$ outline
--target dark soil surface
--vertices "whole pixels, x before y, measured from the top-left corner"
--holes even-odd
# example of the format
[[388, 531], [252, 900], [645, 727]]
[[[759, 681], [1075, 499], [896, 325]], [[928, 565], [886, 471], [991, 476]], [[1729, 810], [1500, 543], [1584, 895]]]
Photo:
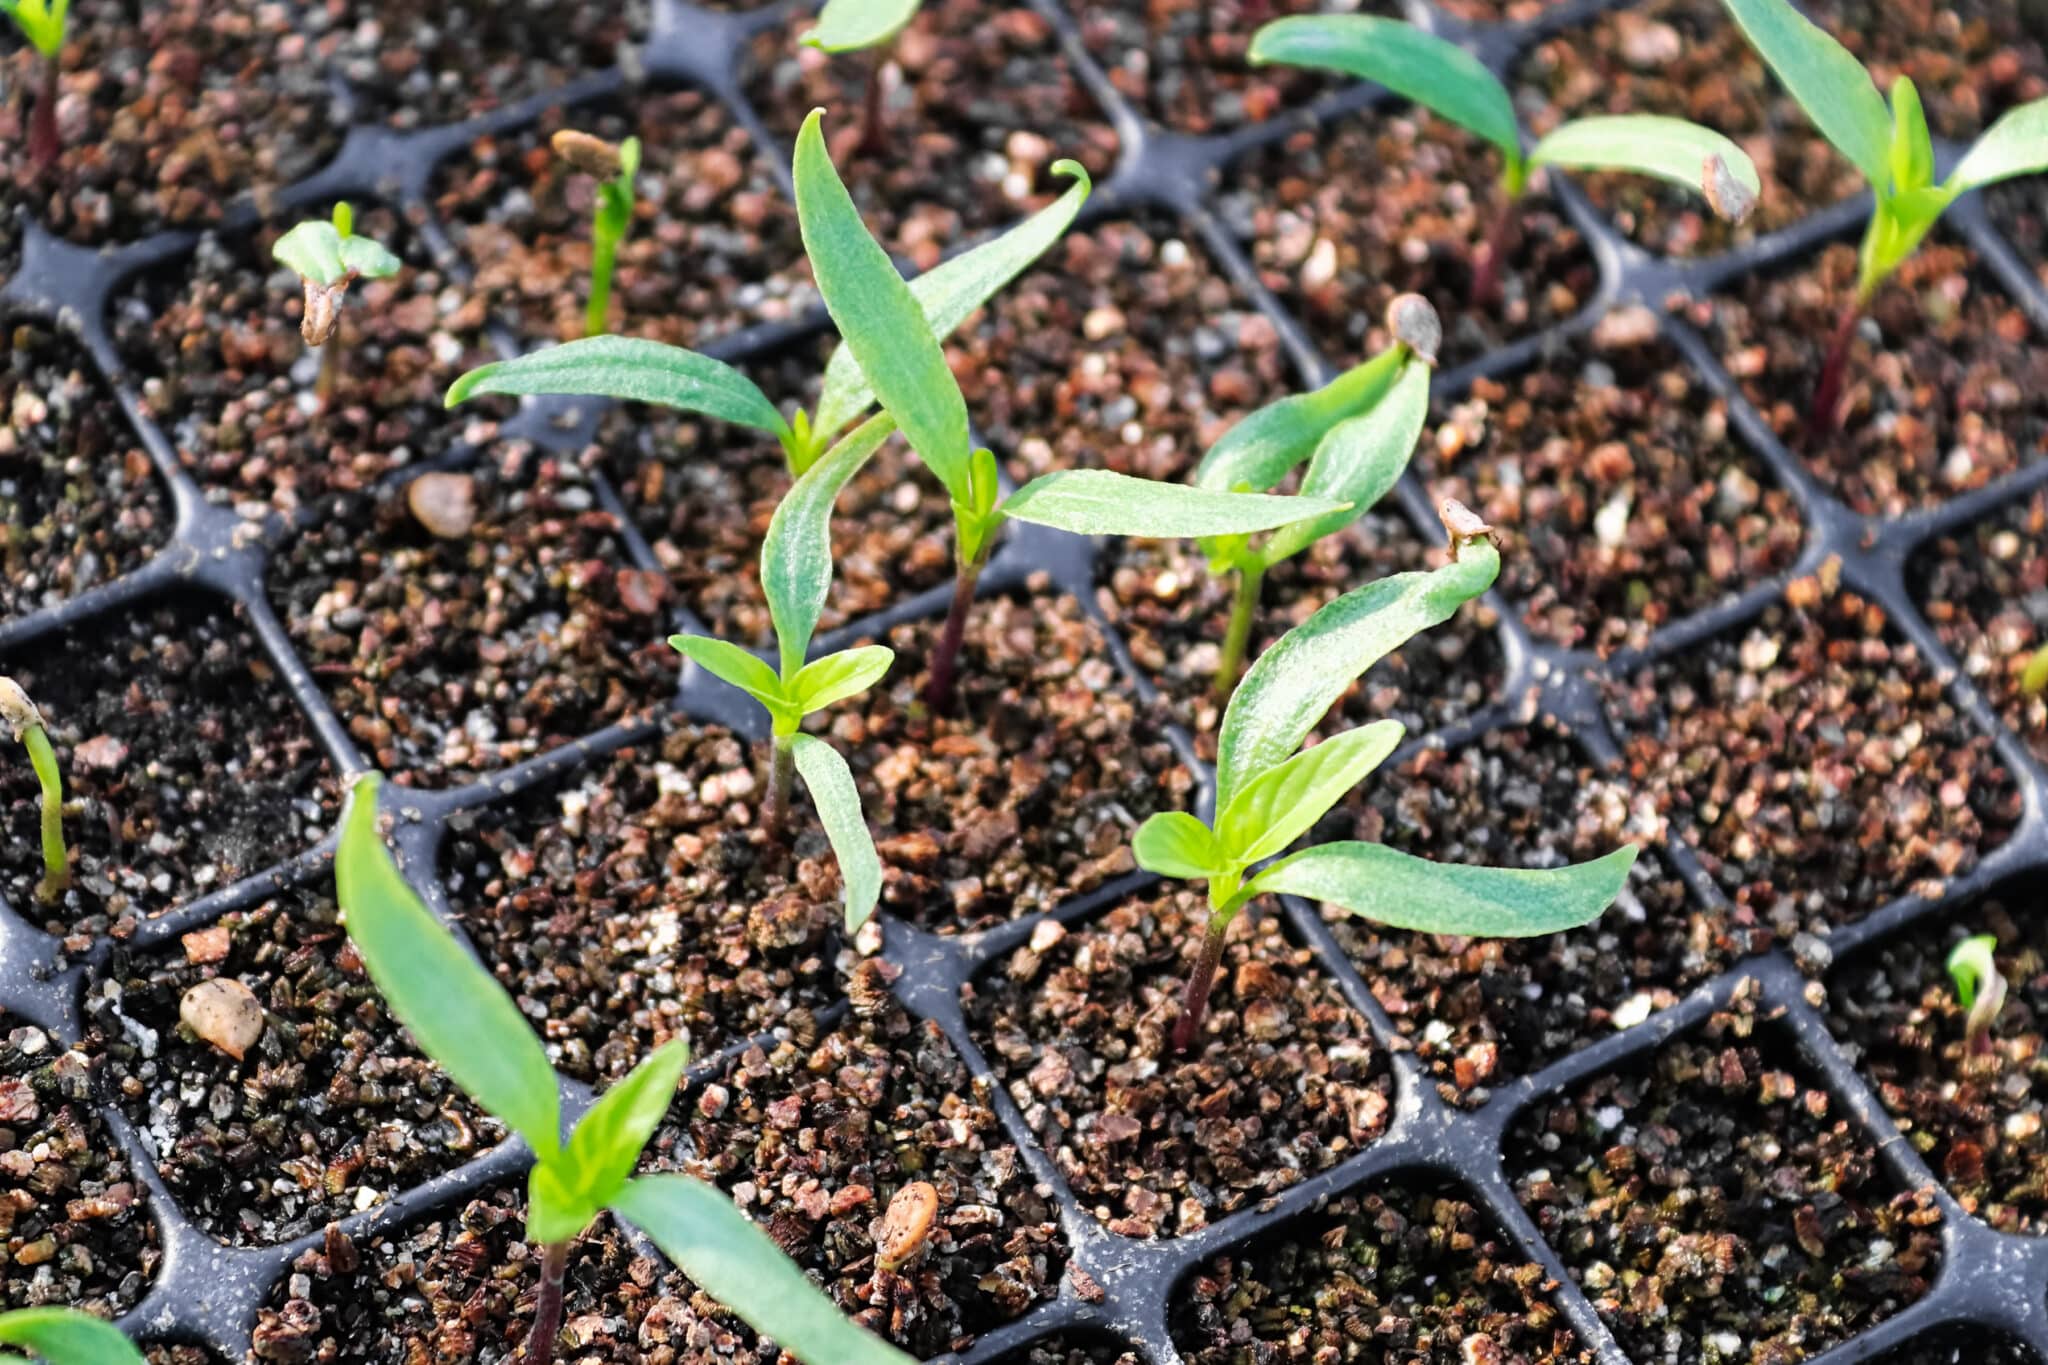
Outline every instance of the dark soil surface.
[[[1747, 629], [1707, 641], [1685, 659], [1660, 661], [1612, 687], [1612, 713], [1625, 731], [1626, 772], [1616, 780], [1697, 854], [1729, 899], [1785, 940], [1850, 922], [1908, 891], [1935, 893], [2004, 839], [2019, 817], [2018, 795], [1989, 744], [1948, 702], [1936, 672], [1910, 647], [1888, 633], [1882, 609], [1833, 583], [1832, 569], [1791, 584], [1787, 603], [1774, 606]], [[1809, 965], [1825, 966], [1825, 949], [1816, 943], [1792, 943]]]
[[2048, 177], [2027, 177], [1983, 191], [1984, 202], [1991, 219], [2014, 247], [2021, 261], [2031, 267], [2044, 286], [2048, 286]]
[[1390, 1119], [1391, 1075], [1362, 1018], [1270, 916], [1241, 915], [1233, 928], [1200, 1042], [1188, 1057], [1171, 1054], [1169, 1036], [1208, 921], [1206, 899], [1196, 890], [1176, 889], [1130, 897], [1101, 918], [1066, 932], [1050, 923], [970, 988], [967, 1013], [989, 1062], [1088, 1210], [1121, 1236], [1146, 1237], [1189, 1233], [1336, 1163], [1381, 1135]]
[[1436, 307], [1444, 326], [1443, 364], [1453, 367], [1573, 315], [1590, 299], [1599, 279], [1592, 257], [1553, 200], [1535, 189], [1524, 195], [1517, 209], [1518, 234], [1500, 275], [1501, 301], [1474, 306], [1470, 297], [1474, 265], [1498, 212], [1499, 152], [1469, 134], [1417, 109], [1352, 116], [1317, 131], [1302, 131], [1245, 158], [1228, 173], [1216, 212], [1249, 253], [1263, 282], [1306, 327], [1325, 358], [1334, 364], [1353, 365], [1389, 343], [1382, 321], [1387, 302], [1398, 292], [1420, 292]]
[[9, 94], [0, 103], [0, 218], [24, 207], [53, 231], [76, 242], [94, 244], [137, 238], [167, 227], [195, 227], [217, 222], [238, 198], [266, 195], [310, 175], [338, 149], [344, 132], [327, 74], [311, 57], [291, 8], [283, 5], [215, 5], [196, 0], [110, 0], [76, 7], [67, 20], [57, 116], [63, 149], [50, 171], [39, 174], [27, 150], [33, 95], [41, 92], [46, 66], [9, 25], [0, 48]]
[[[1683, 884], [1651, 851], [1640, 856], [1623, 899], [1591, 926], [1568, 934], [1517, 940], [1454, 938], [1385, 929], [1326, 908], [1340, 942], [1448, 1102], [1477, 1104], [1497, 1086], [1648, 1017], [1736, 959], [1771, 942], [1746, 910], [1730, 915], [1691, 907]], [[1359, 838], [1446, 863], [1541, 868], [1588, 860], [1640, 836], [1649, 813], [1630, 810], [1631, 789], [1590, 765], [1568, 740], [1547, 727], [1497, 730], [1449, 753], [1431, 747], [1374, 774], [1317, 828], [1318, 840]]]
[[1740, 999], [1701, 1030], [1664, 1047], [1647, 1070], [1605, 1074], [1566, 1097], [1537, 1104], [1520, 1118], [1504, 1144], [1517, 1194], [1633, 1359], [1760, 1365], [1801, 1361], [1895, 1313], [1925, 1293], [1939, 1261], [1939, 1215], [1928, 1197], [1898, 1191], [1878, 1163], [1875, 1149], [1824, 1091], [1790, 1070], [1769, 1024], [1757, 1019], [1751, 1001]]
[[174, 519], [171, 500], [145, 452], [134, 443], [121, 412], [93, 379], [89, 359], [81, 348], [34, 323], [20, 322], [9, 327], [9, 358], [0, 371], [0, 556], [0, 612], [13, 618], [71, 597], [137, 568], [170, 536]]
[[1790, 567], [1804, 540], [1799, 508], [1729, 429], [1727, 408], [1667, 345], [1650, 339], [1655, 319], [1639, 307], [1610, 314], [1586, 341], [1561, 348], [1536, 367], [1503, 381], [1479, 380], [1463, 401], [1442, 407], [1419, 448], [1416, 469], [1436, 495], [1456, 496], [1494, 526], [1503, 548], [1502, 590], [1524, 604], [1524, 619], [1538, 637], [1569, 648], [1640, 648], [1654, 631]]
[[470, 289], [485, 296], [494, 315], [527, 347], [583, 337], [590, 280], [592, 217], [598, 181], [552, 153], [547, 139], [558, 129], [573, 128], [616, 144], [631, 134], [643, 143], [634, 222], [619, 250], [613, 278], [612, 331], [690, 346], [750, 324], [791, 318], [816, 305], [792, 207], [778, 188], [768, 161], [724, 107], [695, 90], [643, 95], [626, 115], [614, 104], [548, 110], [539, 123], [502, 136], [481, 138], [436, 174], [434, 205], [473, 274]]
[[[2040, 1234], [2048, 1224], [2048, 1058], [2042, 1055], [2043, 1023], [2048, 1020], [2048, 930], [2029, 909], [2030, 892], [1987, 900], [1953, 921], [1890, 942], [1873, 958], [1848, 964], [1830, 984], [1830, 1024], [1917, 1151], [1969, 1211], [2004, 1232]], [[1981, 933], [1998, 936], [1997, 963], [2010, 994], [1980, 1051], [1965, 1043], [1965, 1014], [1944, 966], [1949, 951], [1962, 937]]]
[[[182, 942], [151, 953], [118, 950], [100, 987], [85, 997], [108, 1085], [157, 1155], [159, 1170], [183, 1211], [213, 1235], [235, 1245], [270, 1245], [313, 1232], [476, 1157], [504, 1136], [501, 1127], [474, 1108], [402, 1035], [345, 938], [333, 900], [326, 892], [296, 891], [183, 936]], [[263, 1036], [239, 1061], [180, 1025], [180, 1002], [189, 989], [218, 978], [247, 986], [264, 1010]]]
[[1461, 1197], [1404, 1179], [1332, 1202], [1296, 1224], [1292, 1236], [1212, 1259], [1183, 1287], [1174, 1306], [1175, 1339], [1190, 1365], [1308, 1365], [1341, 1360], [1382, 1360], [1444, 1365], [1485, 1362], [1520, 1365], [1575, 1365], [1592, 1360], [1548, 1299], [1549, 1284], [1540, 1264], [1522, 1262], [1478, 1208]]
[[1155, 811], [1189, 807], [1194, 780], [1166, 740], [1162, 724], [1120, 677], [1100, 632], [1075, 600], [1039, 589], [1029, 596], [984, 598], [974, 605], [967, 625], [953, 711], [933, 716], [921, 703], [930, 657], [943, 623], [926, 619], [888, 632], [897, 659], [884, 682], [811, 722], [847, 755], [889, 878], [882, 903], [895, 913], [938, 932], [959, 932], [1050, 909], [1136, 868], [1127, 843], [1138, 825]]
[[601, 509], [576, 464], [540, 458], [528, 478], [517, 473], [520, 454], [507, 448], [500, 466], [483, 465], [469, 476], [475, 523], [455, 539], [430, 533], [412, 508], [406, 487], [355, 498], [289, 544], [269, 573], [269, 587], [287, 628], [344, 721], [375, 764], [405, 784], [455, 786], [653, 709], [671, 695], [680, 659], [666, 644], [668, 589], [661, 575], [631, 567], [616, 518]]
[[1807, 413], [1836, 320], [1855, 289], [1856, 251], [1850, 243], [1835, 244], [1809, 265], [1785, 274], [1740, 281], [1730, 295], [1699, 303], [1692, 311], [1752, 403], [1830, 491], [1863, 515], [1893, 516], [1931, 506], [1976, 488], [2048, 453], [2048, 348], [1970, 250], [1937, 236], [1910, 258], [1877, 293], [1850, 349], [1842, 400], [1845, 415], [1838, 433], [1817, 437], [1806, 431]]
[[1070, 1334], [1052, 1337], [1003, 1358], [1001, 1365], [1141, 1365], [1141, 1358], [1137, 1353], [1107, 1339], [1100, 1340]]
[[2036, 8], [2004, 0], [1817, 0], [1813, 13], [1870, 71], [1881, 90], [1888, 90], [1901, 73], [1914, 80], [1933, 134], [1963, 142], [1971, 141], [2005, 112], [2048, 95], [2048, 19]]
[[859, 204], [868, 226], [888, 248], [927, 269], [967, 237], [1010, 223], [1049, 201], [1069, 182], [1049, 173], [1052, 163], [1063, 158], [1079, 161], [1100, 184], [1116, 161], [1118, 140], [1064, 58], [1051, 23], [1028, 8], [991, 6], [983, 0], [930, 0], [886, 48], [884, 147], [861, 147], [863, 103], [876, 58], [871, 52], [833, 56], [798, 43], [816, 20], [801, 9], [754, 40], [745, 90], [772, 132], [789, 143], [812, 108], [831, 110], [824, 129], [839, 172]]
[[22, 647], [0, 663], [38, 701], [64, 776], [73, 886], [60, 906], [40, 907], [33, 894], [43, 872], [38, 841], [39, 787], [26, 762], [0, 764], [0, 808], [14, 837], [0, 842], [0, 886], [16, 911], [61, 933], [68, 928], [126, 935], [138, 919], [152, 917], [309, 849], [331, 829], [339, 813], [334, 779], [310, 729], [255, 638], [222, 608], [199, 599], [173, 599], [114, 618], [96, 617], [89, 628]]
[[586, 769], [566, 785], [534, 791], [503, 807], [456, 817], [440, 864], [449, 899], [486, 963], [540, 1025], [554, 1064], [579, 1080], [615, 1079], [660, 1044], [683, 1034], [701, 1056], [824, 1005], [836, 992], [833, 962], [842, 903], [836, 865], [807, 813], [798, 827], [795, 869], [752, 828], [758, 796], [756, 756], [729, 733], [683, 729]]
[[1876, 1365], [2039, 1365], [2039, 1356], [2023, 1346], [2004, 1338], [1951, 1324], [1944, 1325], [1905, 1347], [1881, 1358]]
[[123, 360], [137, 375], [145, 413], [158, 422], [210, 499], [257, 516], [272, 508], [289, 514], [332, 493], [360, 489], [393, 468], [439, 456], [459, 437], [485, 444], [496, 434], [493, 420], [511, 411], [510, 400], [486, 399], [446, 412], [442, 401], [448, 385], [467, 369], [497, 358], [484, 336], [486, 301], [433, 266], [424, 248], [384, 209], [359, 203], [355, 229], [397, 250], [409, 267], [387, 279], [358, 282], [347, 292], [340, 314], [335, 395], [326, 413], [318, 409], [314, 389], [325, 349], [310, 349], [301, 338], [302, 290], [295, 275], [272, 261], [269, 248], [289, 223], [273, 224], [254, 239], [203, 239], [196, 253], [174, 268], [146, 275], [115, 307], [112, 322]]

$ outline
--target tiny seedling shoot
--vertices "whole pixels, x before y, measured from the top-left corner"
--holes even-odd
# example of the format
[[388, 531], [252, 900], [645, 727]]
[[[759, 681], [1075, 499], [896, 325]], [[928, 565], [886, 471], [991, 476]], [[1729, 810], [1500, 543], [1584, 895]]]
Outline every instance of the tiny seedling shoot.
[[0, 721], [11, 728], [17, 742], [24, 745], [39, 783], [41, 799], [41, 845], [45, 872], [35, 892], [43, 903], [54, 903], [69, 886], [70, 871], [62, 824], [63, 793], [61, 776], [56, 757], [39, 711], [27, 694], [12, 678], [0, 676]]
[[33, 169], [40, 174], [51, 168], [62, 150], [56, 114], [60, 93], [60, 61], [70, 0], [0, 0], [0, 12], [11, 18], [33, 50], [42, 58], [42, 84], [35, 100], [28, 133], [28, 148]]
[[872, 156], [886, 155], [888, 147], [884, 92], [885, 45], [907, 26], [921, 8], [922, 0], [828, 0], [819, 15], [817, 24], [800, 38], [801, 43], [835, 55], [866, 50], [875, 52], [867, 77], [858, 152]]
[[1876, 204], [1860, 247], [1858, 280], [1829, 344], [1808, 415], [1808, 431], [1817, 437], [1832, 433], [1839, 423], [1844, 370], [1857, 323], [1880, 285], [1917, 247], [1951, 203], [1970, 190], [2048, 168], [2048, 98], [2007, 111], [1965, 154], [1943, 182], [1936, 184], [1932, 140], [1914, 82], [1902, 75], [1892, 83], [1889, 106], [1866, 70], [1841, 44], [1782, 0], [1724, 0], [1748, 40], [1825, 138], [1866, 177]]
[[[35, 1307], [0, 1313], [0, 1365], [115, 1365], [145, 1365], [145, 1357], [118, 1329], [97, 1317], [66, 1307]], [[20, 1348], [30, 1353], [26, 1357], [3, 1348]]]
[[638, 137], [629, 137], [615, 145], [576, 130], [556, 131], [550, 142], [555, 153], [573, 166], [599, 178], [592, 228], [591, 284], [586, 310], [585, 336], [594, 337], [606, 334], [612, 280], [617, 252], [631, 226], [636, 180], [642, 154]]
[[1389, 719], [1354, 728], [1296, 752], [1333, 703], [1373, 663], [1488, 590], [1499, 573], [1500, 555], [1468, 510], [1446, 503], [1453, 558], [1440, 569], [1389, 576], [1337, 598], [1261, 654], [1231, 698], [1219, 730], [1214, 825], [1182, 812], [1154, 814], [1138, 829], [1132, 844], [1138, 864], [1161, 875], [1206, 880], [1210, 913], [1204, 942], [1172, 1038], [1174, 1050], [1185, 1051], [1199, 1034], [1230, 924], [1251, 900], [1266, 893], [1295, 894], [1392, 927], [1437, 934], [1482, 937], [1533, 937], [1579, 927], [1600, 915], [1621, 891], [1638, 850], [1628, 844], [1592, 862], [1541, 871], [1438, 865], [1371, 842], [1338, 842], [1313, 846], [1277, 860], [1248, 877], [1255, 865], [1282, 853], [1397, 748], [1404, 726]]
[[304, 341], [323, 352], [315, 392], [322, 412], [331, 401], [337, 379], [341, 306], [350, 285], [358, 278], [378, 279], [393, 275], [402, 267], [399, 258], [375, 240], [352, 233], [353, 218], [351, 206], [344, 201], [335, 206], [331, 221], [312, 220], [296, 225], [273, 245], [273, 258], [299, 275], [305, 296], [301, 330]]
[[1281, 64], [1325, 69], [1371, 81], [1427, 108], [1497, 147], [1503, 158], [1499, 206], [1472, 278], [1470, 300], [1483, 308], [1498, 304], [1503, 261], [1511, 248], [1519, 202], [1533, 169], [1544, 165], [1641, 173], [1699, 192], [1718, 215], [1740, 221], [1753, 207], [1761, 185], [1751, 159], [1727, 137], [1683, 119], [1652, 115], [1595, 116], [1567, 122], [1541, 139], [1525, 154], [1509, 93], [1482, 62], [1462, 47], [1404, 22], [1365, 15], [1315, 15], [1284, 18], [1265, 25], [1255, 36], [1247, 56], [1252, 65]]
[[437, 920], [404, 880], [377, 830], [376, 775], [359, 780], [352, 792], [336, 857], [337, 893], [348, 934], [393, 1015], [463, 1091], [524, 1139], [534, 1159], [528, 1182], [527, 1236], [542, 1249], [541, 1280], [523, 1365], [547, 1365], [553, 1358], [563, 1310], [565, 1271], [572, 1242], [607, 1211], [637, 1226], [697, 1285], [805, 1365], [910, 1365], [909, 1358], [849, 1322], [771, 1240], [715, 1187], [681, 1175], [633, 1176], [640, 1154], [668, 1110], [687, 1068], [688, 1046], [678, 1038], [658, 1048], [592, 1104], [563, 1143], [560, 1089], [545, 1051], [513, 999]]
[[1956, 944], [1946, 961], [1946, 969], [1956, 989], [1959, 1000], [1966, 1012], [1966, 1044], [1972, 1052], [1982, 1053], [1990, 1049], [1990, 1029], [2003, 1007], [2007, 992], [2007, 983], [1995, 965], [1994, 954], [1997, 944], [1995, 936], [1986, 934], [1969, 937]]

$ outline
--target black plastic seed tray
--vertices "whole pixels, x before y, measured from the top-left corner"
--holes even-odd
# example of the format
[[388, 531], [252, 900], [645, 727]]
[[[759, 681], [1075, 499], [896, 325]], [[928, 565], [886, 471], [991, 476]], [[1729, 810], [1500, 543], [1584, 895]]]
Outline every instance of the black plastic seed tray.
[[[982, 1338], [959, 1362], [998, 1362], [1054, 1335], [1119, 1340], [1154, 1365], [1177, 1361], [1168, 1312], [1183, 1279], [1219, 1251], [1267, 1238], [1338, 1194], [1396, 1177], [1452, 1182], [1489, 1216], [1515, 1252], [1549, 1271], [1560, 1315], [1605, 1365], [1627, 1358], [1512, 1191], [1500, 1154], [1516, 1117], [1535, 1103], [1655, 1050], [1725, 1006], [1739, 989], [1758, 1000], [1879, 1156], [1898, 1188], [1929, 1190], [1942, 1216], [1943, 1261], [1931, 1291], [1903, 1311], [1814, 1359], [1835, 1365], [1875, 1358], [1919, 1337], [1981, 1327], [2026, 1343], [2048, 1361], [2048, 1241], [1997, 1233], [1962, 1210], [1898, 1132], [1828, 1032], [1806, 977], [1783, 949], [1748, 959], [1647, 1020], [1500, 1088], [1474, 1110], [1442, 1100], [1314, 906], [1286, 902], [1283, 916], [1394, 1058], [1395, 1114], [1384, 1137], [1266, 1202], [1175, 1240], [1137, 1241], [1108, 1232], [1082, 1207], [985, 1061], [961, 1010], [961, 987], [1030, 938], [1042, 915], [975, 934], [944, 938], [885, 917], [885, 955], [902, 970], [892, 989], [910, 1013], [936, 1024], [978, 1078], [1035, 1178], [1055, 1196], [1073, 1257], [1057, 1296]], [[1534, 639], [1510, 602], [1493, 601], [1508, 677], [1498, 703], [1428, 742], [1456, 743], [1540, 717], [1554, 722], [1603, 767], [1620, 761], [1597, 684], [1757, 618], [1793, 581], [1836, 559], [1843, 584], [1875, 603], [1939, 675], [1954, 706], [1989, 737], [2019, 786], [2025, 813], [2015, 833], [1939, 899], [1911, 895], [1836, 931], [1827, 945], [1839, 957], [2023, 871], [2048, 869], [2047, 775], [1956, 665], [1905, 588], [1905, 561], [1916, 548], [2048, 483], [2048, 463], [2038, 463], [1936, 510], [1892, 520], [1867, 520], [1830, 496], [1770, 431], [1696, 332], [1658, 309], [1661, 332], [1728, 408], [1741, 436], [1803, 510], [1808, 542], [1790, 572], [1656, 632], [1644, 649], [1605, 660]], [[235, 603], [345, 782], [368, 765], [290, 642], [263, 589], [270, 556], [293, 528], [261, 528], [207, 502], [142, 408], [118, 358], [107, 322], [114, 290], [142, 271], [176, 271], [198, 237], [175, 232], [106, 252], [72, 247], [29, 225], [20, 272], [0, 292], [0, 313], [52, 318], [83, 340], [175, 498], [175, 533], [146, 565], [56, 608], [0, 624], [0, 648], [15, 653], [169, 590], [200, 590]], [[1031, 0], [1060, 35], [1066, 57], [1116, 128], [1124, 160], [1087, 208], [1089, 222], [1143, 208], [1172, 216], [1274, 323], [1305, 384], [1332, 374], [1212, 211], [1221, 168], [1246, 151], [1387, 97], [1355, 86], [1274, 121], [1204, 140], [1159, 130], [1136, 115], [1085, 50], [1073, 16], [1050, 0]], [[122, 1326], [144, 1341], [197, 1343], [242, 1360], [263, 1298], [319, 1236], [265, 1249], [224, 1248], [180, 1212], [136, 1128], [110, 1103], [102, 1116], [149, 1186], [164, 1253], [160, 1275]], [[1732, 277], [1802, 256], [1861, 227], [1869, 199], [1843, 204], [1733, 254], [1683, 264], [1652, 258], [1625, 241], [1568, 182], [1555, 192], [1596, 259], [1602, 283], [1591, 303], [1564, 327], [1522, 340], [1437, 380], [1439, 398], [1511, 371], [1620, 306], [1706, 292]], [[626, 71], [614, 68], [467, 123], [406, 133], [356, 125], [335, 162], [271, 206], [278, 219], [346, 195], [399, 206], [443, 261], [455, 257], [427, 202], [432, 167], [481, 133], [518, 128], [552, 105], [598, 98], [625, 87]], [[719, 99], [768, 155], [786, 193], [788, 158], [743, 96], [737, 74], [748, 39], [788, 17], [788, 5], [736, 16], [663, 0], [637, 66], [653, 79], [692, 83]], [[497, 804], [656, 731], [646, 724], [613, 727], [466, 787], [438, 792], [385, 788], [407, 871], [445, 916], [434, 858], [451, 815]], [[0, 1006], [71, 1042], [82, 1035], [81, 993], [109, 946], [68, 959], [57, 941], [13, 914], [0, 914]], [[983, 596], [1005, 593], [1039, 571], [1095, 613], [1133, 688], [1149, 698], [1152, 688], [1095, 605], [1094, 548], [1079, 540], [1018, 525], [981, 581]], [[330, 876], [331, 842], [139, 926], [137, 945], [162, 944], [290, 886]], [[345, 1222], [351, 1235], [404, 1222], [459, 1202], [524, 1167], [525, 1152], [514, 1141]], [[1534, 41], [1619, 5], [1566, 2], [1531, 25], [1472, 26], [1411, 0], [1412, 20], [1468, 41], [1499, 72]], [[2048, 331], [2048, 295], [1971, 197], [1947, 219], [2040, 330]], [[676, 714], [761, 737], [759, 710], [692, 670], [674, 700]], [[567, 422], [563, 405], [529, 405], [507, 431], [571, 456], [585, 444], [594, 405]], [[739, 361], [821, 325], [812, 319], [732, 335], [706, 348]], [[841, 639], [945, 611], [943, 588], [835, 633]], [[1658, 850], [1705, 906], [1722, 895], [1685, 844], [1669, 839]], [[1136, 875], [1051, 912], [1066, 923], [1090, 919], [1150, 880]], [[1439, 534], [1427, 493], [1411, 475], [1397, 491], [1402, 512], [1424, 533]], [[721, 1069], [746, 1043], [698, 1060], [692, 1084]], [[627, 517], [621, 520], [638, 566], [659, 567]], [[595, 474], [599, 501], [617, 511], [618, 494]], [[1174, 743], [1205, 784], [1189, 736]], [[484, 453], [459, 449], [442, 463], [463, 465]], [[573, 1109], [588, 1093], [564, 1079]]]

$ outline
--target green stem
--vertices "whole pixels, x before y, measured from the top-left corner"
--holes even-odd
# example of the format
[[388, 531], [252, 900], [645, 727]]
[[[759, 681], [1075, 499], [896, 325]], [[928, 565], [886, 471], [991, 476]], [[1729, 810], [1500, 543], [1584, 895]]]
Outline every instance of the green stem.
[[1230, 619], [1214, 686], [1217, 693], [1227, 697], [1234, 688], [1241, 672], [1262, 588], [1264, 565], [1255, 559], [1246, 559], [1238, 564]]
[[41, 787], [41, 837], [46, 873], [35, 894], [45, 903], [55, 902], [68, 887], [70, 879], [68, 859], [62, 828], [62, 781], [55, 753], [43, 727], [34, 725], [25, 731], [22, 738]]
[[540, 1285], [537, 1292], [535, 1317], [527, 1345], [524, 1365], [550, 1365], [554, 1358], [563, 1312], [564, 1288], [569, 1242], [561, 1241], [546, 1244], [543, 1250]]
[[778, 731], [773, 737], [766, 796], [763, 809], [763, 829], [772, 839], [781, 837], [794, 796], [794, 734], [783, 734]]
[[591, 287], [586, 312], [586, 338], [604, 335], [607, 329], [609, 303], [618, 241], [600, 229], [593, 237], [593, 247]]
[[1185, 1053], [1194, 1041], [1206, 1016], [1210, 996], [1221, 961], [1226, 933], [1235, 913], [1218, 910], [1211, 913], [1202, 949], [1185, 989], [1182, 1012], [1172, 1035], [1172, 1050], [1177, 1053]]

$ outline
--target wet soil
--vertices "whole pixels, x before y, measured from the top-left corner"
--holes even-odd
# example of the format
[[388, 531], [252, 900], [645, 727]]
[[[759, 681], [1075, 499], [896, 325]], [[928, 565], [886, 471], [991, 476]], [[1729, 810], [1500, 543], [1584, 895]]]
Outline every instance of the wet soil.
[[1994, 187], [1983, 192], [1984, 204], [1993, 224], [2013, 246], [2023, 266], [2031, 268], [2044, 285], [2048, 287], [2048, 178], [2028, 177]]

